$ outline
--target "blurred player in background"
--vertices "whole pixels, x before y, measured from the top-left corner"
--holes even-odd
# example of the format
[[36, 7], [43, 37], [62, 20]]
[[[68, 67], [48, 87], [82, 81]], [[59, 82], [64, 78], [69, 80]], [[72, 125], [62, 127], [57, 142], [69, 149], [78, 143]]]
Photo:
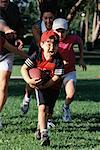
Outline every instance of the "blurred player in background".
[[[13, 30], [16, 31], [17, 36], [16, 38], [14, 31], [11, 35], [10, 32], [6, 35], [7, 41], [14, 45], [15, 44], [20, 49], [22, 48], [23, 44], [21, 40], [20, 39], [22, 36], [23, 26], [20, 15], [18, 8], [16, 5], [8, 0], [0, 0], [0, 21], [4, 20], [4, 22], [6, 22], [7, 27], [8, 27]], [[7, 99], [8, 89], [8, 84], [10, 77], [12, 69], [14, 57], [14, 54], [12, 53], [8, 50], [2, 47], [2, 49], [0, 51], [1, 52], [0, 55], [0, 113], [2, 110], [4, 105]], [[0, 117], [0, 128], [2, 128], [2, 122]], [[6, 33], [8, 32], [3, 31]], [[2, 27], [2, 29], [1, 32], [3, 29]], [[1, 116], [1, 113], [0, 114]]]

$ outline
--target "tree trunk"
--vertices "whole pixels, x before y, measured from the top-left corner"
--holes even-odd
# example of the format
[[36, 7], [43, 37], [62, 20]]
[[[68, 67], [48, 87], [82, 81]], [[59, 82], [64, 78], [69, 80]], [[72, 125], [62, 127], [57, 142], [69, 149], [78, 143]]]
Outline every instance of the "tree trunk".
[[94, 43], [98, 36], [99, 28], [100, 28], [100, 24], [99, 13], [98, 7], [99, 3], [98, 5], [98, 0], [96, 0], [95, 6], [95, 10], [93, 19], [93, 23], [92, 34], [92, 44], [94, 47]]
[[77, 9], [81, 3], [82, 1], [83, 0], [78, 0], [75, 4], [70, 10], [69, 14], [66, 16], [68, 17], [66, 17], [70, 24], [71, 20], [72, 21], [76, 14]]
[[95, 32], [97, 21], [97, 12], [94, 12], [93, 22], [92, 35], [92, 44], [94, 42], [95, 38]]
[[85, 22], [85, 43], [89, 42], [88, 41], [88, 32], [89, 28], [88, 24], [89, 18], [89, 10], [87, 10]]

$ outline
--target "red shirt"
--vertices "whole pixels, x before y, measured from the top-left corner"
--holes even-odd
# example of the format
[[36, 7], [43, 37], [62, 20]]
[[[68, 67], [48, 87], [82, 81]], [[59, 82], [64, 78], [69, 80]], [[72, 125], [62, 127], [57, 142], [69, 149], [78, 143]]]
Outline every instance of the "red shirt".
[[46, 71], [48, 74], [49, 75], [52, 77], [55, 75], [56, 75], [60, 76], [64, 74], [64, 68], [63, 61], [60, 55], [58, 54], [60, 53], [56, 53], [53, 57], [52, 55], [52, 59], [48, 60], [46, 60], [44, 56], [44, 52], [42, 49], [38, 54], [35, 52], [28, 58], [26, 59], [25, 64], [30, 68], [38, 68], [43, 71]]
[[79, 44], [81, 42], [81, 38], [79, 36], [75, 35], [70, 35], [68, 36], [67, 36], [65, 40], [60, 42], [59, 45], [59, 50], [58, 50], [63, 60], [65, 60], [65, 61], [69, 63], [65, 65], [64, 64], [64, 69], [65, 73], [68, 73], [76, 70], [75, 67], [75, 62], [76, 64], [75, 57], [75, 53], [73, 47], [74, 44]]

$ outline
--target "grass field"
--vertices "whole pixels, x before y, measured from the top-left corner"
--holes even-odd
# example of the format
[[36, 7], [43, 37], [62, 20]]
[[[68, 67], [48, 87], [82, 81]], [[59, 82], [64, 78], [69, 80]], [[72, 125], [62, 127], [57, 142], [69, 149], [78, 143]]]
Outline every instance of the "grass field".
[[[63, 90], [61, 90], [61, 93], [55, 107], [54, 112], [54, 119], [56, 126], [56, 127], [50, 130], [49, 133], [51, 141], [51, 143], [50, 147], [41, 147], [38, 141], [35, 140], [34, 136], [34, 132], [36, 128], [37, 122], [37, 108], [36, 103], [34, 99], [34, 95], [33, 94], [29, 112], [26, 116], [21, 116], [20, 109], [20, 103], [22, 102], [25, 85], [25, 81], [19, 81], [11, 80], [9, 86], [9, 91], [8, 100], [6, 104], [2, 113], [3, 119], [3, 123], [4, 127], [2, 131], [0, 131], [0, 150], [100, 150], [100, 78], [99, 80], [100, 74], [100, 68], [98, 65], [92, 66], [88, 66], [88, 71], [83, 73], [77, 65], [77, 74], [78, 82], [76, 88], [76, 93], [74, 102], [71, 104], [72, 118], [72, 122], [70, 123], [64, 123], [62, 120], [62, 106], [64, 101], [64, 97]], [[20, 66], [15, 66], [12, 75], [20, 75]]]

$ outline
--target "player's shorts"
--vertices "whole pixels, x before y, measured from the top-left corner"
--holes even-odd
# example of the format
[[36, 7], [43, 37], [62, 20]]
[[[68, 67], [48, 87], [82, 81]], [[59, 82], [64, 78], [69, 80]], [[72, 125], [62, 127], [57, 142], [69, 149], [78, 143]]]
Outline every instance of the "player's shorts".
[[48, 88], [44, 90], [35, 89], [36, 101], [37, 99], [37, 105], [42, 105], [43, 104], [47, 106], [51, 106], [51, 102], [52, 104], [54, 101], [54, 104], [57, 99], [59, 95], [60, 89], [56, 90], [55, 90], [51, 88]]
[[14, 54], [10, 54], [12, 53], [8, 54], [6, 58], [0, 62], [0, 71], [7, 71], [11, 72], [12, 70], [14, 58]]
[[73, 72], [70, 72], [62, 76], [64, 87], [65, 85], [68, 81], [73, 80], [76, 85], [76, 71], [71, 71]]

